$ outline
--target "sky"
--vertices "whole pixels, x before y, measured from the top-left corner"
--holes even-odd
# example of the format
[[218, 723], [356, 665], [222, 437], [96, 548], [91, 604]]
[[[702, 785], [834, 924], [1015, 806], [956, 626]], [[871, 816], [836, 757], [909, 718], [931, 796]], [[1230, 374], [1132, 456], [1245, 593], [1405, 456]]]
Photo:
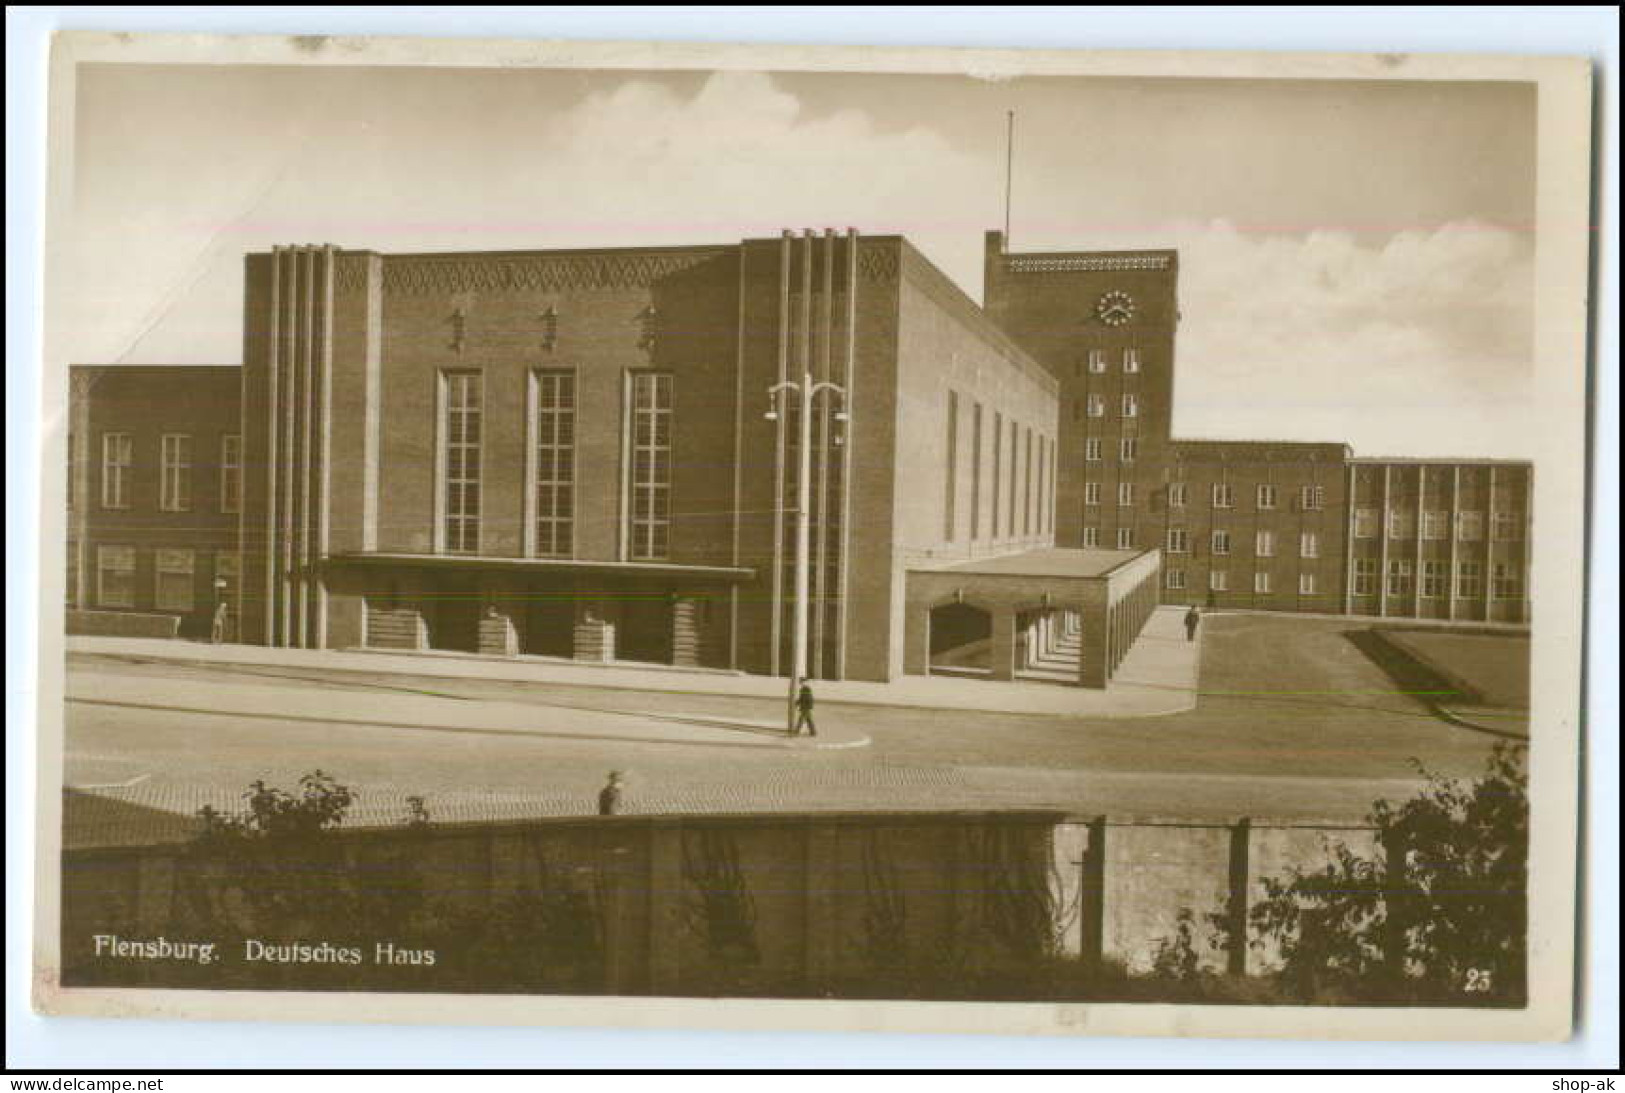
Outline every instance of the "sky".
[[1005, 220], [1006, 112], [1014, 111], [1011, 250], [1179, 248], [1181, 258], [1175, 433], [1183, 437], [1348, 440], [1360, 455], [1528, 457], [1534, 444], [1521, 428], [1531, 388], [1536, 104], [1532, 86], [1503, 83], [973, 77], [779, 73], [109, 65], [82, 67], [76, 114], [71, 298], [72, 360], [84, 363], [239, 363], [243, 254], [279, 244], [328, 243], [383, 252], [716, 243], [823, 226], [905, 235], [974, 298], [981, 299], [982, 233]]

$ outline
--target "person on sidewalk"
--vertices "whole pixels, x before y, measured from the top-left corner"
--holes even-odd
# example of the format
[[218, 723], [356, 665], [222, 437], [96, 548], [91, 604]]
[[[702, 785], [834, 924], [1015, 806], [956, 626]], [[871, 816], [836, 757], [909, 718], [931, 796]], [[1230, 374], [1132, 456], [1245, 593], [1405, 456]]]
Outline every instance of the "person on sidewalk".
[[600, 816], [610, 816], [620, 814], [623, 794], [623, 774], [619, 771], [613, 771], [609, 774], [607, 783], [600, 792], [598, 800], [598, 810]]
[[813, 712], [815, 701], [810, 685], [803, 683], [796, 697], [796, 718], [792, 732], [792, 736], [799, 736], [804, 725], [810, 737], [816, 737], [817, 733], [813, 718]]
[[1201, 613], [1193, 602], [1184, 617], [1184, 624], [1188, 642], [1193, 642], [1201, 621]]

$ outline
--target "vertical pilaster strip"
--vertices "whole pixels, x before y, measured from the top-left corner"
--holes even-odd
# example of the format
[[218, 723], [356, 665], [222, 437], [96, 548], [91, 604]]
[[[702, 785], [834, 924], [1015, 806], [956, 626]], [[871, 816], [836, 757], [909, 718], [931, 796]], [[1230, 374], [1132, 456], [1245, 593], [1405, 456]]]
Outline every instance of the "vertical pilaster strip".
[[1343, 576], [1343, 614], [1353, 614], [1354, 550], [1357, 507], [1358, 503], [1355, 467], [1353, 463], [1346, 463], [1345, 506], [1347, 513], [1345, 533], [1345, 562]]
[[[781, 674], [784, 558], [785, 466], [789, 400], [781, 388], [773, 397], [776, 420], [773, 526], [774, 543], [771, 576], [770, 675]], [[790, 304], [790, 283], [792, 256], [792, 232], [787, 229], [782, 232], [780, 249], [777, 384], [787, 382], [791, 311]]]
[[333, 323], [335, 282], [336, 248], [327, 244], [322, 251], [320, 288], [319, 399], [316, 432], [315, 540], [312, 559], [314, 570], [311, 576], [314, 597], [312, 647], [319, 649], [326, 648], [328, 596], [325, 571], [326, 560], [330, 551], [331, 514], [330, 509], [332, 408]]
[[1422, 618], [1422, 579], [1424, 556], [1426, 507], [1425, 503], [1427, 472], [1427, 465], [1420, 463], [1416, 465], [1417, 483], [1416, 519], [1415, 524], [1416, 538], [1414, 551], [1413, 582], [1411, 616], [1415, 618]]
[[1521, 570], [1520, 587], [1522, 598], [1520, 621], [1527, 625], [1532, 621], [1532, 590], [1531, 583], [1533, 504], [1534, 495], [1533, 482], [1533, 463], [1522, 471], [1524, 483], [1524, 504], [1521, 558]]
[[[747, 281], [746, 276], [747, 248], [742, 242], [738, 249], [737, 304], [735, 370], [733, 486], [733, 509], [731, 523], [731, 565], [741, 567], [741, 538], [744, 515], [743, 488], [743, 429], [745, 396], [746, 310]], [[739, 590], [737, 582], [731, 582], [728, 589], [729, 605], [728, 669], [738, 670], [739, 630]]]
[[[818, 474], [817, 513], [813, 602], [816, 608], [813, 618], [812, 650], [815, 668], [809, 673], [817, 678], [826, 678], [828, 669], [825, 638], [829, 599], [827, 573], [830, 430], [832, 393], [827, 393], [820, 407], [818, 422]], [[834, 230], [826, 229], [823, 235], [819, 362], [818, 379], [823, 382], [832, 382], [833, 298]]]
[[1455, 620], [1457, 616], [1458, 564], [1459, 537], [1460, 489], [1460, 465], [1456, 464], [1452, 466], [1448, 535], [1449, 539], [1449, 566], [1447, 596], [1447, 619]]
[[375, 552], [378, 548], [378, 512], [381, 440], [381, 417], [382, 261], [380, 256], [368, 253], [363, 259], [366, 271], [365, 322], [365, 415], [363, 486], [363, 518], [362, 549]]
[[[275, 647], [278, 638], [277, 615], [277, 577], [279, 545], [276, 532], [278, 520], [278, 471], [280, 451], [278, 442], [280, 387], [277, 369], [281, 331], [281, 290], [280, 273], [281, 247], [274, 247], [270, 256], [269, 285], [269, 328], [265, 347], [267, 392], [266, 413], [266, 486], [264, 542], [261, 552], [265, 567], [262, 595], [263, 628], [265, 644]], [[244, 402], [245, 412], [250, 403]]]
[[1387, 617], [1389, 545], [1392, 532], [1390, 511], [1391, 465], [1384, 463], [1383, 470], [1379, 525], [1380, 547], [1378, 582], [1378, 617]]
[[843, 430], [844, 442], [841, 452], [841, 505], [837, 618], [836, 679], [845, 679], [848, 632], [848, 613], [850, 568], [849, 555], [852, 496], [851, 463], [855, 436], [853, 415], [850, 408], [856, 404], [856, 393], [853, 388], [855, 373], [855, 341], [858, 234], [854, 227], [847, 230], [846, 261], [846, 313], [844, 337], [844, 374], [842, 384], [846, 392], [845, 404], [848, 408], [848, 419]]
[[1489, 464], [1487, 470], [1487, 481], [1485, 505], [1485, 519], [1482, 531], [1484, 538], [1484, 571], [1482, 577], [1483, 605], [1482, 620], [1493, 621], [1494, 613], [1495, 511], [1495, 494], [1496, 482], [1495, 465]]
[[293, 515], [297, 464], [295, 417], [301, 396], [294, 359], [299, 331], [298, 284], [297, 276], [298, 248], [288, 247], [282, 253], [281, 274], [284, 279], [282, 337], [279, 343], [278, 362], [285, 394], [279, 420], [283, 436], [279, 474], [281, 478], [282, 496], [278, 522], [280, 567], [279, 578], [279, 644], [293, 647], [293, 594], [292, 575], [294, 567], [293, 543], [294, 533]]

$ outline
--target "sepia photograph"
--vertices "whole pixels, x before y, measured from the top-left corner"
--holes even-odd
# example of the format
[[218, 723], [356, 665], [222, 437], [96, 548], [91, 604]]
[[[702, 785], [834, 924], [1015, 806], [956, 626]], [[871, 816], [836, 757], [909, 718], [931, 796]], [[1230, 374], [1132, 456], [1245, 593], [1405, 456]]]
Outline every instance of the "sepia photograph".
[[180, 1014], [553, 1023], [569, 1006], [642, 1023], [853, 1027], [894, 1012], [893, 1027], [1105, 1033], [1563, 1039], [1572, 1005], [1585, 498], [1590, 66], [1581, 58], [1092, 53], [219, 38], [74, 33], [57, 38], [51, 78], [44, 497], [36, 1003], [47, 1012]]

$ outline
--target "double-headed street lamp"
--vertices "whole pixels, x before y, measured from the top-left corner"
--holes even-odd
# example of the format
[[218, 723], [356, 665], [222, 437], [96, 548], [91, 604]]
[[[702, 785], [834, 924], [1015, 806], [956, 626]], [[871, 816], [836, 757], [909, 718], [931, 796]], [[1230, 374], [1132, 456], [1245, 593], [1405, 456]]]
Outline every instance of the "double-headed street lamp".
[[[810, 371], [804, 373], [802, 382], [784, 381], [767, 389], [771, 407], [764, 416], [769, 421], [778, 421], [778, 397], [792, 391], [800, 398], [798, 483], [797, 490], [792, 672], [789, 687], [789, 703], [787, 727], [794, 733], [797, 694], [808, 673], [808, 621], [811, 470], [812, 416], [816, 396], [825, 393], [844, 400], [847, 392], [841, 386], [827, 381], [814, 382]], [[847, 422], [846, 410], [837, 408], [832, 416], [837, 425]], [[833, 442], [836, 447], [843, 443], [838, 432]]]

